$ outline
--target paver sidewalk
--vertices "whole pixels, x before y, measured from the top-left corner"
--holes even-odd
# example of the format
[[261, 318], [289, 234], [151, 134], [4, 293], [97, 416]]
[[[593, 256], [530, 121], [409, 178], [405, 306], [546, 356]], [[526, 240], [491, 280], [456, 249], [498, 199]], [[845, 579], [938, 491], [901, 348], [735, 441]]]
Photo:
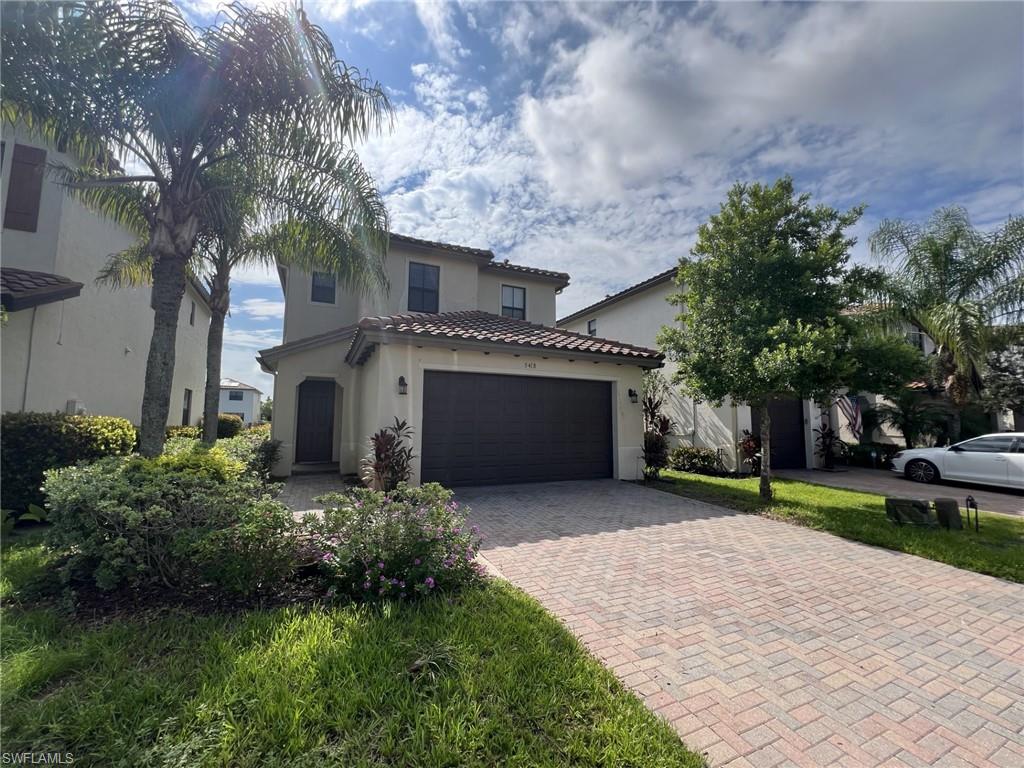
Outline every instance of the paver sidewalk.
[[706, 752], [710, 765], [749, 766], [1024, 766], [1024, 587], [908, 555], [878, 549], [789, 524], [746, 515], [626, 483], [599, 481], [467, 489], [458, 493], [488, 537], [483, 554], [495, 567], [561, 618], [647, 705], [671, 722], [690, 747]]

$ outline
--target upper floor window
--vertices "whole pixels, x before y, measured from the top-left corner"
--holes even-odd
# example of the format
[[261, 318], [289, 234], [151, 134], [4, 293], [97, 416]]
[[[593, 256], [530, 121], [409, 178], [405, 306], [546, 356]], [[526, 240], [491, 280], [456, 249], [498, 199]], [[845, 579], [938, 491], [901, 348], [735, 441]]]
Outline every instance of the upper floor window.
[[587, 324], [587, 334], [591, 336], [597, 336], [597, 319], [590, 319]]
[[439, 278], [440, 266], [409, 262], [408, 300], [408, 310], [415, 312], [437, 313], [439, 309]]
[[501, 312], [503, 316], [521, 320], [525, 320], [525, 308], [526, 304], [525, 293], [526, 288], [506, 285], [502, 285], [501, 290], [502, 303]]
[[191, 301], [191, 304], [189, 318], [189, 324], [193, 327], [195, 324], [196, 306], [195, 301]]
[[335, 304], [336, 295], [336, 276], [330, 273], [313, 271], [312, 276], [311, 301], [317, 303]]
[[46, 151], [38, 148], [16, 144], [13, 149], [4, 216], [3, 228], [36, 233], [37, 229], [45, 166]]
[[243, 400], [243, 392], [239, 390], [230, 390], [229, 393], [229, 400], [234, 401], [239, 401]]
[[189, 426], [191, 419], [192, 397], [193, 393], [191, 389], [186, 388], [184, 392], [182, 414], [182, 420], [181, 422], [182, 426]]

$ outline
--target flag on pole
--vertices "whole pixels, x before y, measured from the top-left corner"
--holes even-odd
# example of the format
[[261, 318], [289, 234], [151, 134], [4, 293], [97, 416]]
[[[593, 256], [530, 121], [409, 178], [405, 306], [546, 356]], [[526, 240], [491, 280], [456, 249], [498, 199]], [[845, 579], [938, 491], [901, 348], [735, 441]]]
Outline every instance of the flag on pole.
[[847, 420], [849, 429], [856, 440], [860, 441], [863, 433], [863, 426], [859, 398], [852, 398], [847, 395], [843, 395], [838, 398], [837, 405]]

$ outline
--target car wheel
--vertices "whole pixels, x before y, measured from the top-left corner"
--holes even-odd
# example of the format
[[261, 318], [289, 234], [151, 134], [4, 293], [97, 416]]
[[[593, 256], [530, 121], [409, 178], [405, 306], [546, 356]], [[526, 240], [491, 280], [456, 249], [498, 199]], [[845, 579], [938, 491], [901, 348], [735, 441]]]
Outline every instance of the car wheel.
[[914, 460], [909, 462], [905, 470], [906, 477], [914, 481], [924, 483], [933, 483], [939, 479], [939, 474], [937, 469], [932, 463], [922, 460]]

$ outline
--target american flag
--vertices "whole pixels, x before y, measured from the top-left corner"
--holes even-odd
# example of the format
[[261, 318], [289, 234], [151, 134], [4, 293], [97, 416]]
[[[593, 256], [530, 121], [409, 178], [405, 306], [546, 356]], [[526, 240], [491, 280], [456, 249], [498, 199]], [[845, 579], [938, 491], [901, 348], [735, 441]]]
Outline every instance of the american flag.
[[856, 440], [860, 441], [863, 433], [863, 427], [859, 399], [850, 397], [847, 395], [841, 395], [837, 401], [837, 405], [847, 420], [850, 431]]

